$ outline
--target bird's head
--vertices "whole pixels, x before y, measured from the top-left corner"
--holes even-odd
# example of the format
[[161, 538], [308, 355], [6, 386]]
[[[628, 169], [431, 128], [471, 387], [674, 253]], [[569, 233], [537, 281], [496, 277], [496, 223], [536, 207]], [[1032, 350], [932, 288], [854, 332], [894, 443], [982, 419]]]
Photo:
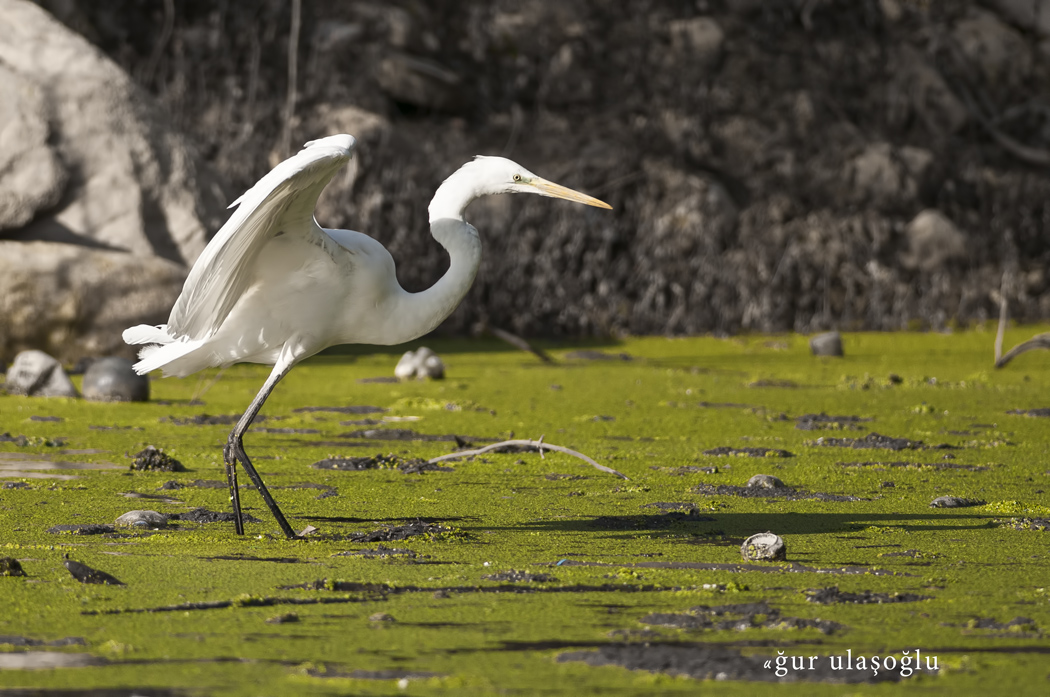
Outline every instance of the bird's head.
[[540, 177], [518, 164], [506, 158], [493, 156], [477, 156], [473, 161], [464, 166], [461, 170], [469, 170], [477, 188], [476, 194], [481, 195], [501, 193], [530, 193], [559, 198], [607, 209], [612, 207], [602, 201], [582, 193], [554, 183]]

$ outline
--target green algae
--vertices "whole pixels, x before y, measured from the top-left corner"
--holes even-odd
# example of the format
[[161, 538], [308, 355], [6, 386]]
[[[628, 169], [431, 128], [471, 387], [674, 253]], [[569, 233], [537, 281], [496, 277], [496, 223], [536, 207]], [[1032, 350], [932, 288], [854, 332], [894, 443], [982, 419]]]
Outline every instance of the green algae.
[[[89, 535], [45, 532], [54, 525], [109, 524], [131, 509], [180, 514], [197, 507], [226, 512], [229, 492], [193, 482], [224, 479], [220, 452], [230, 425], [192, 422], [201, 415], [239, 415], [264, 380], [267, 368], [246, 365], [183, 380], [154, 380], [151, 403], [131, 405], [0, 396], [0, 430], [26, 439], [0, 443], [0, 482], [24, 484], [0, 490], [0, 556], [17, 558], [27, 577], [0, 577], [0, 652], [17, 652], [76, 636], [84, 643], [47, 647], [97, 658], [83, 667], [0, 671], [0, 688], [171, 687], [185, 694], [695, 694], [702, 689], [728, 694], [840, 694], [844, 686], [822, 682], [704, 681], [656, 672], [557, 660], [559, 655], [617, 645], [729, 646], [748, 655], [893, 655], [916, 649], [939, 658], [939, 674], [915, 674], [887, 684], [850, 684], [851, 694], [941, 693], [945, 694], [1038, 693], [1045, 685], [1050, 615], [1048, 544], [1050, 420], [1014, 412], [1050, 407], [1045, 391], [1050, 361], [1031, 353], [1002, 371], [990, 370], [992, 334], [976, 331], [953, 334], [849, 334], [844, 359], [813, 358], [802, 336], [627, 340], [609, 350], [632, 360], [580, 360], [548, 345], [554, 365], [483, 342], [432, 343], [447, 365], [444, 382], [367, 382], [390, 373], [401, 351], [322, 355], [295, 369], [270, 398], [245, 446], [296, 530], [315, 525], [317, 534], [287, 542], [252, 489], [245, 485], [241, 500], [260, 523], [247, 523], [245, 537], [233, 535], [232, 524], [173, 521], [168, 529]], [[625, 483], [560, 453], [508, 453], [443, 463], [452, 471], [406, 474], [393, 467], [340, 472], [309, 467], [325, 457], [431, 458], [454, 450], [455, 441], [349, 438], [355, 430], [409, 428], [418, 433], [487, 439], [538, 438], [582, 452], [630, 477]], [[645, 623], [653, 615], [689, 615], [695, 608], [765, 602], [783, 623], [758, 613], [747, 626], [668, 626]], [[858, 500], [696, 493], [698, 485], [741, 487], [755, 474], [772, 474], [797, 491], [854, 497]], [[746, 536], [770, 530], [786, 539], [787, 562], [746, 564], [738, 551]], [[857, 438], [873, 433], [923, 442], [924, 447], [890, 450], [818, 444], [819, 437]], [[131, 471], [134, 456], [151, 444], [183, 463], [188, 472]], [[125, 586], [81, 585], [62, 566], [65, 556], [120, 578]], [[408, 526], [418, 520], [443, 529], [387, 542], [356, 542], [351, 535]], [[848, 597], [907, 598], [911, 601], [815, 604], [809, 597], [833, 585]], [[707, 455], [718, 448], [792, 453], [793, 458]], [[795, 428], [806, 414], [836, 415], [827, 431]], [[930, 508], [939, 495], [988, 502], [968, 508]], [[386, 410], [361, 415], [301, 408], [370, 405]], [[66, 462], [83, 468], [15, 470], [23, 462]], [[367, 557], [344, 554], [383, 546], [401, 553]], [[1012, 330], [1008, 345], [1039, 329]], [[816, 620], [838, 627], [825, 635]], [[298, 621], [270, 622], [292, 612]]]

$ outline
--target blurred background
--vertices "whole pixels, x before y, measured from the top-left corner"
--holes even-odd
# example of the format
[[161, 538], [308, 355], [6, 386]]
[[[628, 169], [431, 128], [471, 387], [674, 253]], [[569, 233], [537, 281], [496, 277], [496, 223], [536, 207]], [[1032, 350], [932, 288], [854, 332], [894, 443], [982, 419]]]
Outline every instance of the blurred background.
[[490, 324], [530, 337], [559, 337], [917, 328], [937, 330], [994, 319], [1004, 296], [1014, 320], [1050, 319], [1050, 0], [652, 0], [328, 1], [315, 0], [0, 0], [0, 359], [34, 347], [66, 360], [121, 351], [120, 331], [136, 322], [164, 322], [190, 265], [226, 217], [226, 205], [306, 140], [346, 131], [360, 140], [357, 157], [321, 198], [319, 223], [365, 231], [389, 247], [403, 287], [417, 291], [436, 281], [448, 258], [427, 232], [427, 204], [439, 182], [475, 154], [505, 155], [542, 176], [609, 201], [612, 213], [531, 197], [488, 197], [467, 211], [486, 245], [479, 277], [464, 303], [437, 331], [467, 336]]

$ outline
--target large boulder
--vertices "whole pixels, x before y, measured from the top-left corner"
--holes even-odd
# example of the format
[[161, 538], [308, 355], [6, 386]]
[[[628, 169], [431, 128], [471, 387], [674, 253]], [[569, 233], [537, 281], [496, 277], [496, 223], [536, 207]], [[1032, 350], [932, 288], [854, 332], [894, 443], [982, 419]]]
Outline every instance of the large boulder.
[[[161, 112], [122, 69], [35, 4], [24, 0], [0, 0], [0, 107], [0, 308], [0, 355], [25, 347], [41, 348], [68, 360], [88, 351], [72, 343], [90, 335], [90, 346], [104, 350], [119, 342], [120, 324], [163, 318], [178, 293], [186, 272], [222, 220], [225, 196], [206, 167], [202, 166], [183, 138], [172, 131]], [[105, 317], [120, 321], [103, 327], [95, 323]], [[63, 341], [35, 343], [42, 335]], [[100, 334], [115, 331], [114, 342]]]

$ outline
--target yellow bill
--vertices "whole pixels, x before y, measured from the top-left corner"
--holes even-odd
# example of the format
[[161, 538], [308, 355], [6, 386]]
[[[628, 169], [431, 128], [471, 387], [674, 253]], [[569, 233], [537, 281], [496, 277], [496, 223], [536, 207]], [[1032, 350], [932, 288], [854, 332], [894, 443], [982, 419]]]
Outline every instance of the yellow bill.
[[596, 207], [608, 209], [613, 208], [608, 204], [595, 198], [552, 182], [537, 177], [532, 179], [529, 183], [537, 189], [539, 193], [548, 196], [567, 200], [577, 202]]

